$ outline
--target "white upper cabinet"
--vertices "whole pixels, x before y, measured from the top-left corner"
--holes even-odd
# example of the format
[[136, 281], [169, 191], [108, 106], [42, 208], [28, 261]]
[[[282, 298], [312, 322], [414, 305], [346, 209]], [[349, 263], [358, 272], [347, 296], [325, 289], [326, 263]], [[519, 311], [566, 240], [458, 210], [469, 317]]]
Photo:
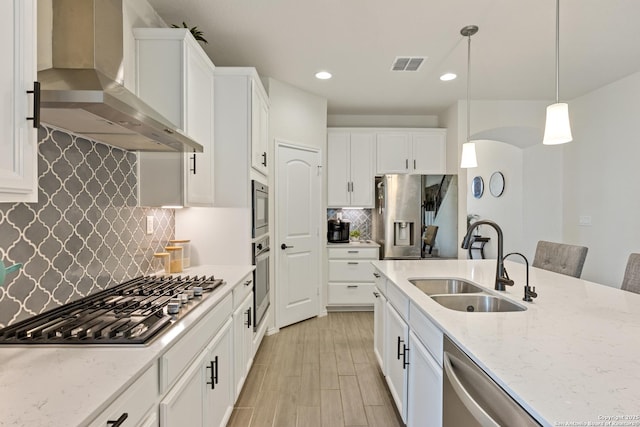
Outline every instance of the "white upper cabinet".
[[374, 207], [374, 191], [373, 187], [375, 174], [374, 165], [375, 133], [334, 129], [328, 129], [327, 169], [328, 189], [328, 207]]
[[251, 140], [251, 149], [252, 155], [251, 164], [253, 168], [265, 176], [268, 176], [268, 129], [269, 111], [267, 95], [259, 80], [258, 78], [252, 79], [251, 116], [252, 135]]
[[376, 139], [377, 158], [376, 169], [376, 173], [382, 174], [409, 173], [409, 163], [411, 155], [411, 145], [410, 134], [405, 132], [401, 133], [387, 132], [389, 133], [378, 133]]
[[411, 134], [412, 140], [412, 161], [410, 173], [421, 174], [442, 174], [446, 173], [446, 130], [442, 129], [430, 129], [419, 132], [414, 132]]
[[376, 144], [377, 156], [376, 171], [377, 175], [402, 173], [417, 174], [441, 174], [446, 172], [446, 129], [405, 129], [389, 130], [378, 130], [376, 137]]
[[215, 74], [215, 137], [216, 141], [214, 161], [215, 207], [251, 207], [251, 178], [265, 183], [269, 164], [268, 130], [269, 112], [269, 104], [267, 95], [255, 68], [249, 67], [217, 67]]
[[134, 33], [136, 40], [137, 95], [173, 123], [183, 132], [204, 147], [203, 153], [151, 153], [143, 152], [139, 153], [140, 183], [140, 204], [152, 206], [180, 205], [189, 206], [213, 206], [214, 100], [214, 65], [187, 29], [169, 28], [135, 28]]
[[0, 28], [0, 44], [5, 55], [4, 65], [0, 70], [0, 202], [36, 202], [38, 193], [37, 160], [37, 130], [34, 126], [34, 116], [38, 106], [34, 104], [34, 94], [27, 91], [33, 91], [36, 77], [36, 0], [2, 0], [0, 4], [0, 14], [3, 24]]

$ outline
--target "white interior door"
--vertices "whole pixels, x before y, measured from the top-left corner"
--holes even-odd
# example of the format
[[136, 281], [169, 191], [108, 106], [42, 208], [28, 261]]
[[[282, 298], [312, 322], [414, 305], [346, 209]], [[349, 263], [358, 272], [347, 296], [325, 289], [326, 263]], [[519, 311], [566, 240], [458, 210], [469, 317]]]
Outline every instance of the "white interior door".
[[274, 246], [276, 253], [276, 326], [280, 328], [319, 315], [320, 272], [319, 223], [321, 191], [319, 166], [320, 156], [318, 151], [279, 143], [278, 148], [278, 159], [275, 198], [276, 196], [277, 239]]

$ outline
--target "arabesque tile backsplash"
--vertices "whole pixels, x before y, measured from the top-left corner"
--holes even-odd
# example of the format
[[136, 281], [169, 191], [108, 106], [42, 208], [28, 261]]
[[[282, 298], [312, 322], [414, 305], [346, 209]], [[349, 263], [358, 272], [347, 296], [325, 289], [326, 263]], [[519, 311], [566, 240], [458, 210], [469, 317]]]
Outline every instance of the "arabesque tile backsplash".
[[338, 212], [342, 212], [342, 218], [351, 222], [350, 227], [350, 231], [359, 230], [361, 234], [361, 239], [372, 239], [372, 209], [350, 209], [346, 208], [342, 209], [336, 208], [331, 208], [327, 210], [327, 219], [335, 218]]
[[[0, 203], [0, 257], [6, 266], [16, 263], [25, 264], [21, 270], [8, 276], [4, 287], [0, 288], [0, 326], [4, 326], [101, 290], [127, 279], [155, 271], [153, 253], [160, 251], [175, 234], [174, 210], [137, 207], [136, 154], [128, 152], [43, 126], [39, 130], [39, 203]], [[155, 232], [149, 236], [145, 234], [147, 216], [154, 216]]]

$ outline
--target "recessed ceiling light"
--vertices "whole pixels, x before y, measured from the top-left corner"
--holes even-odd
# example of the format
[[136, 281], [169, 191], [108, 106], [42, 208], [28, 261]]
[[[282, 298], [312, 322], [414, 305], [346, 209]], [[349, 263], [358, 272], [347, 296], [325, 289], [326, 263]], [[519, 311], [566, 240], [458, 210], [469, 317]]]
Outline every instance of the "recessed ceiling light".
[[326, 71], [320, 71], [315, 74], [315, 77], [322, 80], [330, 79], [332, 76], [332, 74]]
[[453, 73], [446, 73], [441, 76], [440, 75], [440, 80], [443, 81], [449, 81], [453, 80], [457, 78], [457, 75]]

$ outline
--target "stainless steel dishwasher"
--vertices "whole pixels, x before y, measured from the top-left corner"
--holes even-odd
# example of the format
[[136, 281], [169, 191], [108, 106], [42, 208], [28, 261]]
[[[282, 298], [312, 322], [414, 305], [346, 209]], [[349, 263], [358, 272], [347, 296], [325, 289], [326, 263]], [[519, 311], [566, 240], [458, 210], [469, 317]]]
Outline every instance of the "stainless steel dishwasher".
[[513, 426], [524, 427], [541, 425], [534, 419], [461, 350], [445, 335], [444, 340], [443, 406], [443, 427], [473, 427], [477, 426], [486, 427]]

